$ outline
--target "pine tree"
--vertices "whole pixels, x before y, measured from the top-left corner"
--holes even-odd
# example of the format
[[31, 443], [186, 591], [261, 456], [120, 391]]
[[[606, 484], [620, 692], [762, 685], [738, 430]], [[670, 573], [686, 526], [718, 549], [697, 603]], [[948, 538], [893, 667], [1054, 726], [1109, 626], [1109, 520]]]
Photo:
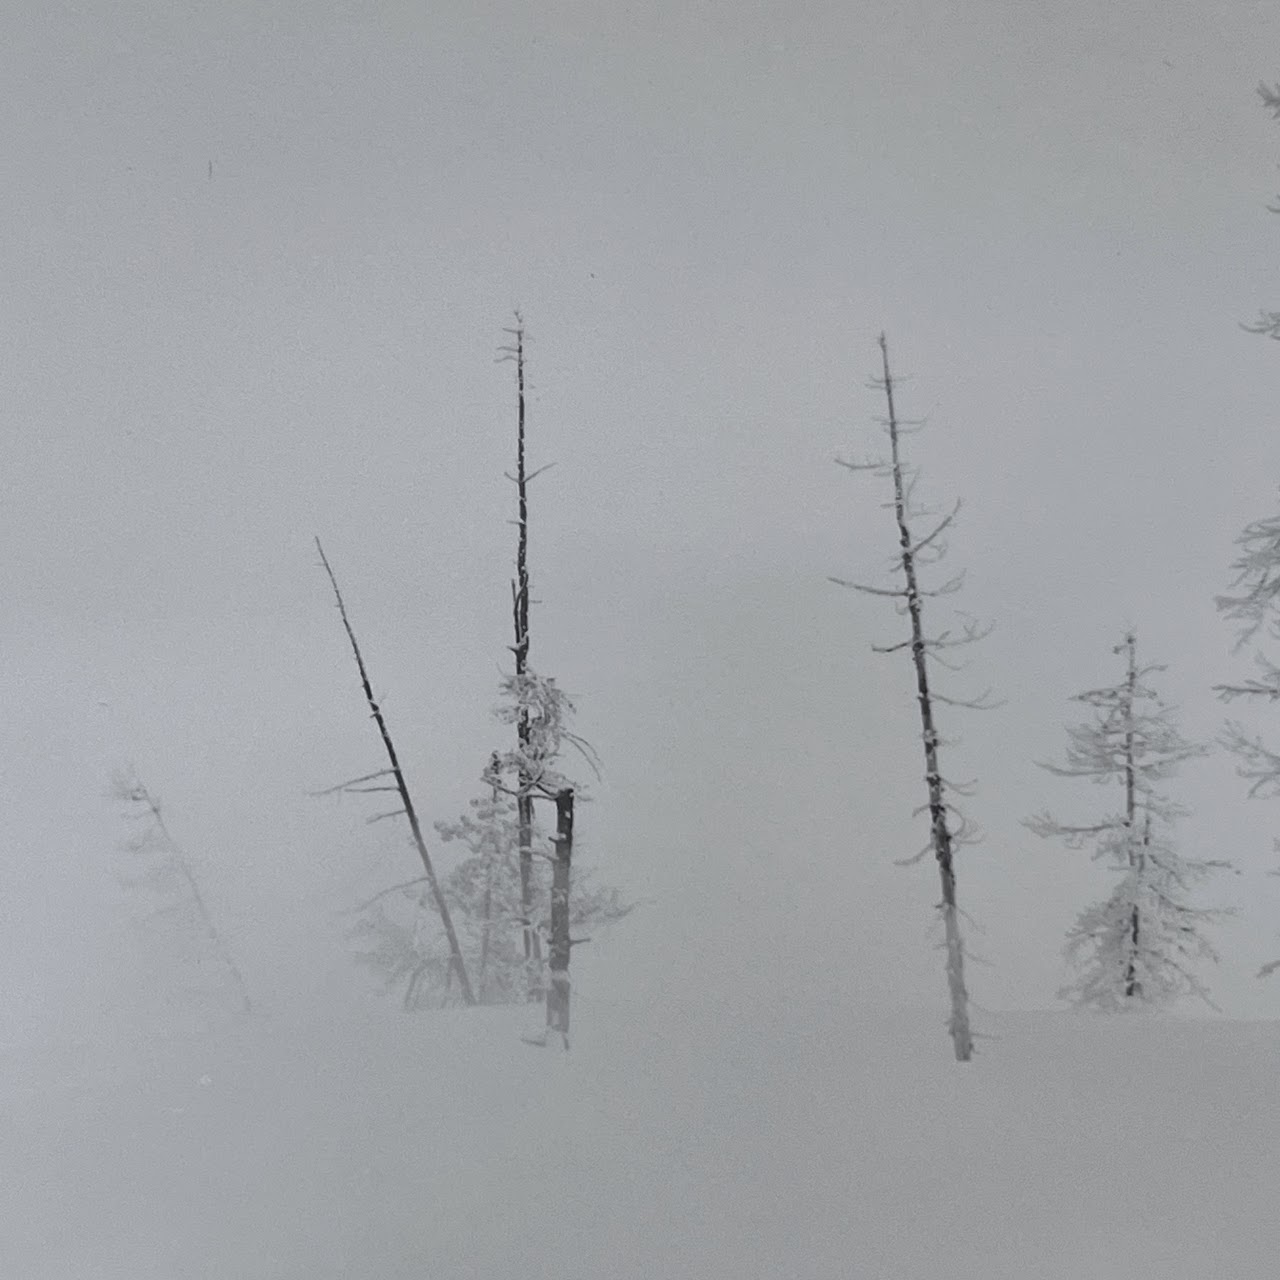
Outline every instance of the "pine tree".
[[[1236, 652], [1262, 638], [1280, 642], [1280, 514], [1256, 521], [1246, 526], [1236, 541], [1240, 552], [1233, 564], [1232, 592], [1215, 597], [1218, 610], [1237, 627]], [[1229, 721], [1222, 742], [1238, 758], [1240, 775], [1250, 782], [1250, 797], [1280, 797], [1280, 755], [1236, 721]], [[1260, 698], [1273, 703], [1280, 700], [1280, 668], [1262, 649], [1253, 650], [1258, 676], [1240, 683], [1219, 685], [1214, 688], [1223, 701]]]
[[[570, 744], [595, 768], [593, 749], [569, 729], [574, 705], [554, 681], [528, 672], [503, 678], [496, 719], [509, 727], [523, 716], [528, 726], [527, 747], [492, 754], [481, 776], [482, 791], [456, 821], [434, 824], [443, 842], [461, 844], [467, 852], [441, 884], [467, 971], [474, 976], [478, 1003], [503, 1004], [527, 1001], [529, 982], [545, 986], [542, 969], [531, 974], [523, 943], [528, 932], [536, 938], [539, 967], [564, 955], [550, 946], [556, 921], [554, 871], [569, 871], [568, 921], [575, 944], [633, 910], [616, 889], [595, 884], [588, 866], [559, 867], [563, 841], [545, 828], [532, 802], [529, 827], [522, 825], [517, 801], [523, 788], [532, 801], [550, 802], [572, 787], [558, 761]], [[426, 1008], [448, 999], [454, 978], [450, 952], [439, 932], [425, 876], [383, 890], [353, 909], [356, 919], [350, 933], [362, 962], [383, 976], [389, 989], [403, 983], [406, 1009]], [[568, 984], [564, 973], [558, 987], [553, 983], [546, 990], [555, 1009]], [[529, 876], [521, 875], [520, 852], [529, 850]]]
[[1147, 680], [1164, 666], [1138, 666], [1136, 639], [1131, 631], [1112, 652], [1125, 658], [1124, 676], [1117, 684], [1076, 694], [1072, 700], [1092, 710], [1091, 719], [1069, 726], [1065, 765], [1041, 764], [1051, 774], [1116, 788], [1116, 807], [1096, 820], [1079, 826], [1063, 824], [1046, 812], [1026, 820], [1027, 827], [1041, 837], [1061, 839], [1071, 849], [1091, 848], [1094, 859], [1106, 863], [1119, 879], [1109, 896], [1082, 911], [1067, 936], [1066, 956], [1078, 969], [1078, 977], [1060, 993], [1074, 1003], [1109, 1010], [1165, 1003], [1189, 993], [1211, 1002], [1195, 971], [1198, 962], [1218, 959], [1204, 928], [1222, 912], [1193, 905], [1194, 886], [1227, 862], [1184, 859], [1172, 841], [1173, 827], [1187, 812], [1158, 788], [1187, 761], [1207, 754], [1204, 746], [1185, 739], [1176, 726], [1173, 709], [1164, 703]]
[[[1237, 628], [1236, 652], [1252, 645], [1257, 675], [1241, 682], [1217, 685], [1214, 690], [1224, 702], [1263, 700], [1273, 704], [1280, 700], [1280, 667], [1257, 642], [1280, 641], [1280, 514], [1249, 523], [1235, 541], [1240, 553], [1230, 566], [1234, 572], [1230, 592], [1216, 597], [1217, 609]], [[1238, 774], [1249, 783], [1249, 798], [1280, 798], [1280, 752], [1237, 720], [1228, 720], [1220, 742], [1236, 757]], [[1280, 969], [1280, 960], [1263, 966], [1260, 977]], [[1280, 851], [1280, 838], [1274, 844]]]
[[[508, 1003], [527, 998], [528, 963], [524, 951], [526, 909], [534, 910], [536, 880], [527, 885], [521, 875], [519, 857], [523, 829], [515, 800], [501, 786], [496, 752], [484, 776], [485, 794], [471, 801], [470, 810], [453, 823], [435, 823], [443, 842], [459, 841], [469, 850], [447, 879], [445, 892], [461, 924], [464, 951], [476, 976], [480, 1003]], [[528, 830], [531, 853], [536, 842], [534, 828]]]

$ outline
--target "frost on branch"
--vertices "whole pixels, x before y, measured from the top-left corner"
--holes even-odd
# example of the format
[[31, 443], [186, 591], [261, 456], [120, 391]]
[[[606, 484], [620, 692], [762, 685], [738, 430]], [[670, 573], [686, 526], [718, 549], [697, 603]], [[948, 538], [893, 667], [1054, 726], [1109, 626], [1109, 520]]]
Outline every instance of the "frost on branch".
[[1108, 1011], [1117, 1011], [1138, 1004], [1163, 1005], [1189, 993], [1213, 1004], [1195, 969], [1200, 962], [1217, 962], [1218, 955], [1199, 927], [1221, 913], [1187, 906], [1187, 891], [1217, 864], [1182, 860], [1167, 843], [1145, 845], [1143, 861], [1123, 874], [1110, 897], [1083, 910], [1067, 934], [1066, 957], [1080, 969], [1078, 978], [1059, 993], [1063, 999]]
[[[531, 670], [503, 677], [500, 686], [501, 700], [493, 713], [499, 722], [506, 725], [527, 724], [527, 731], [515, 749], [495, 755], [490, 772], [497, 776], [515, 778], [514, 788], [504, 783], [510, 795], [522, 793], [552, 798], [561, 788], [575, 786], [558, 767], [566, 746], [573, 748], [598, 776], [598, 763], [594, 750], [569, 727], [575, 713], [574, 703], [552, 678], [543, 677]], [[580, 799], [583, 792], [575, 787]]]
[[1280, 515], [1249, 523], [1236, 540], [1239, 553], [1231, 566], [1234, 573], [1230, 592], [1216, 597], [1217, 608], [1238, 628], [1237, 650], [1254, 640], [1260, 631], [1268, 639], [1280, 639]]
[[1072, 698], [1093, 711], [1088, 721], [1069, 726], [1065, 765], [1041, 765], [1056, 776], [1086, 780], [1115, 790], [1116, 806], [1093, 821], [1066, 825], [1047, 813], [1028, 818], [1025, 825], [1038, 836], [1060, 839], [1069, 849], [1089, 849], [1119, 877], [1113, 891], [1102, 901], [1083, 910], [1067, 935], [1066, 955], [1079, 974], [1060, 994], [1074, 1003], [1109, 1010], [1164, 1003], [1189, 993], [1211, 1002], [1194, 969], [1198, 963], [1218, 959], [1203, 930], [1224, 912], [1193, 905], [1195, 886], [1227, 862], [1190, 860], [1177, 853], [1171, 830], [1186, 811], [1157, 788], [1188, 760], [1205, 755], [1205, 748], [1184, 738], [1175, 726], [1173, 710], [1162, 702], [1147, 678], [1163, 667], [1136, 665], [1136, 640], [1131, 633], [1114, 652], [1126, 655], [1125, 679], [1112, 686], [1087, 691]]
[[[1234, 573], [1230, 592], [1215, 598], [1219, 611], [1237, 627], [1236, 651], [1268, 642], [1280, 644], [1280, 514], [1250, 523], [1235, 540], [1239, 552], [1231, 567]], [[1249, 798], [1271, 799], [1280, 796], [1280, 754], [1259, 735], [1234, 719], [1226, 724], [1220, 742], [1235, 757], [1238, 775], [1248, 783]], [[1240, 700], [1272, 704], [1280, 700], [1280, 667], [1264, 650], [1255, 646], [1253, 656], [1257, 674], [1240, 682], [1219, 685], [1214, 689], [1225, 703]], [[1280, 88], [1270, 98], [1264, 89], [1264, 96], [1273, 110], [1280, 111]], [[1280, 336], [1280, 312], [1274, 318], [1275, 336]], [[1259, 976], [1266, 976], [1275, 966], [1265, 966]]]
[[[443, 842], [463, 848], [463, 857], [443, 881], [443, 891], [456, 926], [466, 968], [473, 977], [479, 1002], [493, 1004], [523, 1002], [531, 980], [541, 990], [546, 946], [539, 946], [530, 957], [523, 946], [526, 927], [544, 943], [550, 927], [551, 866], [555, 844], [533, 805], [529, 833], [530, 870], [527, 895], [521, 878], [521, 798], [543, 799], [572, 784], [559, 767], [566, 744], [573, 747], [595, 768], [595, 752], [570, 728], [574, 706], [555, 681], [528, 672], [503, 678], [496, 719], [511, 726], [527, 715], [527, 741], [504, 753], [494, 752], [481, 776], [483, 790], [456, 821], [434, 824]], [[452, 965], [419, 880], [385, 890], [358, 908], [358, 918], [352, 932], [365, 963], [385, 976], [389, 988], [404, 984], [404, 1007], [412, 1010], [449, 1002], [454, 992]], [[632, 908], [616, 889], [596, 885], [588, 866], [575, 862], [571, 872], [570, 923], [575, 941], [586, 941], [596, 931], [623, 918]]]
[[[967, 1062], [973, 1054], [964, 966], [965, 955], [956, 890], [955, 855], [958, 846], [971, 838], [971, 830], [949, 796], [969, 794], [968, 786], [951, 782], [942, 774], [939, 759], [941, 741], [935, 717], [937, 706], [983, 708], [993, 706], [989, 692], [967, 700], [942, 694], [936, 686], [934, 666], [957, 670], [948, 652], [981, 639], [987, 631], [967, 618], [958, 634], [954, 628], [931, 634], [925, 629], [925, 602], [953, 594], [962, 585], [963, 575], [955, 575], [931, 588], [922, 579], [922, 571], [944, 559], [947, 535], [960, 509], [959, 503], [940, 519], [921, 510], [913, 501], [916, 473], [904, 460], [902, 440], [910, 425], [899, 417], [895, 402], [896, 385], [890, 370], [886, 338], [882, 333], [879, 340], [882, 375], [873, 385], [885, 394], [887, 416], [881, 420], [889, 440], [889, 458], [861, 463], [837, 461], [852, 472], [868, 472], [891, 483], [892, 499], [884, 505], [893, 511], [898, 550], [890, 563], [901, 578], [888, 587], [833, 578], [834, 582], [869, 596], [892, 600], [898, 616], [908, 620], [909, 634], [874, 649], [881, 653], [905, 652], [910, 658], [915, 678], [928, 801], [917, 811], [929, 815], [930, 835], [928, 845], [911, 862], [932, 852], [939, 869], [941, 893], [940, 913], [945, 931], [946, 971], [951, 1007], [948, 1027], [957, 1061]], [[927, 532], [919, 533], [923, 518]]]
[[[1231, 592], [1215, 597], [1218, 610], [1237, 627], [1236, 651], [1259, 641], [1280, 641], [1280, 515], [1249, 524], [1235, 541], [1240, 552], [1231, 567], [1234, 573]], [[1238, 758], [1241, 774], [1252, 782], [1250, 795], [1268, 795], [1280, 790], [1280, 759], [1237, 723], [1229, 723], [1223, 742]], [[1238, 683], [1217, 685], [1215, 690], [1224, 702], [1258, 697], [1272, 703], [1280, 699], [1280, 669], [1264, 651], [1255, 648], [1253, 655], [1259, 675]]]

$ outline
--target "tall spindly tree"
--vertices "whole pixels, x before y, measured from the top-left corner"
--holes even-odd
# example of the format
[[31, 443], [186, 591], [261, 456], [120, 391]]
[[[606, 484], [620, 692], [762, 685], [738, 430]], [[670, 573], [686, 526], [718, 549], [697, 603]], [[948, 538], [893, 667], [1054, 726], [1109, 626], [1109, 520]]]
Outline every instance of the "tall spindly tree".
[[959, 574], [930, 589], [922, 584], [922, 570], [938, 562], [946, 552], [945, 538], [959, 512], [959, 503], [942, 519], [933, 521], [922, 536], [913, 530], [918, 521], [928, 515], [912, 502], [917, 472], [904, 460], [903, 437], [912, 425], [898, 416], [886, 337], [879, 336], [882, 376], [872, 384], [884, 394], [888, 413], [880, 420], [889, 439], [889, 457], [863, 464], [836, 459], [852, 472], [868, 471], [890, 481], [897, 543], [894, 561], [899, 584], [888, 588], [832, 578], [838, 584], [866, 594], [889, 599], [908, 620], [908, 638], [875, 650], [882, 653], [905, 652], [912, 663], [924, 761], [929, 841], [913, 861], [932, 852], [941, 882], [940, 914], [943, 926], [950, 1008], [948, 1028], [957, 1061], [970, 1061], [973, 1049], [965, 974], [965, 948], [962, 936], [956, 885], [956, 848], [972, 838], [972, 828], [952, 798], [968, 792], [967, 785], [954, 783], [942, 775], [937, 710], [938, 706], [984, 708], [993, 706], [988, 693], [976, 699], [955, 699], [939, 692], [933, 674], [937, 665], [955, 668], [944, 656], [947, 652], [974, 642], [987, 633], [973, 624], [929, 634], [924, 623], [925, 601], [953, 594], [964, 580]]
[[[515, 364], [517, 401], [516, 432], [516, 469], [508, 478], [515, 484], [517, 499], [515, 576], [511, 584], [514, 636], [513, 653], [517, 685], [531, 675], [529, 663], [531, 641], [530, 632], [529, 513], [528, 484], [546, 467], [530, 474], [526, 462], [526, 372], [525, 363], [526, 331], [520, 311], [515, 312], [515, 327], [505, 330], [513, 342], [501, 348], [499, 360]], [[515, 793], [518, 830], [518, 861], [521, 895], [523, 949], [527, 972], [527, 998], [532, 1002], [540, 997], [541, 969], [541, 941], [534, 925], [534, 903], [536, 896], [534, 861], [534, 782], [527, 773], [520, 773]], [[531, 726], [527, 706], [518, 702], [515, 727], [520, 756], [528, 753]]]
[[[457, 980], [463, 1000], [468, 1006], [476, 1003], [461, 945], [454, 927], [450, 911], [424, 838], [420, 820], [383, 711], [374, 694], [367, 667], [334, 572], [318, 537], [315, 541], [322, 565], [332, 588], [340, 618], [356, 663], [362, 690], [372, 718], [377, 728], [388, 763], [386, 767], [336, 785], [317, 794], [324, 795], [374, 793], [391, 793], [398, 799], [399, 807], [372, 816], [370, 822], [403, 817], [407, 820], [411, 836], [424, 870], [423, 878], [448, 942], [450, 973]], [[423, 948], [415, 946], [411, 955], [396, 962], [395, 977], [407, 977], [406, 1007], [413, 1007], [415, 992], [420, 983], [423, 966], [415, 962]]]
[[1176, 822], [1187, 812], [1159, 788], [1187, 761], [1207, 754], [1205, 748], [1184, 738], [1176, 726], [1173, 709], [1161, 700], [1149, 680], [1163, 666], [1138, 664], [1136, 637], [1131, 631], [1112, 652], [1125, 658], [1123, 676], [1117, 683], [1075, 695], [1073, 701], [1090, 709], [1089, 719], [1069, 726], [1066, 764], [1041, 764], [1055, 776], [1084, 780], [1112, 790], [1115, 802], [1106, 812], [1083, 824], [1066, 824], [1043, 812], [1025, 823], [1038, 836], [1062, 840], [1070, 849], [1090, 848], [1094, 859], [1104, 862], [1118, 879], [1108, 897], [1082, 910], [1068, 935], [1066, 954], [1079, 970], [1076, 979], [1060, 993], [1074, 1003], [1109, 1010], [1168, 1002], [1188, 993], [1209, 1000], [1195, 969], [1201, 962], [1217, 960], [1205, 927], [1222, 912], [1194, 905], [1194, 886], [1226, 862], [1188, 859], [1179, 854], [1172, 837]]

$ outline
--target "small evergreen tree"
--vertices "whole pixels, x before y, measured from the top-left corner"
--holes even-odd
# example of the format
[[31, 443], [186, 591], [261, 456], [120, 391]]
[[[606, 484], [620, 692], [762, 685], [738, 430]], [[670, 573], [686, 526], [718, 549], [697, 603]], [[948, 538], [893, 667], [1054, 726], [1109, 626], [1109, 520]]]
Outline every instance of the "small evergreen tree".
[[[1260, 637], [1280, 641], [1280, 514], [1253, 522], [1244, 529], [1236, 541], [1240, 552], [1233, 564], [1232, 592], [1215, 597], [1218, 610], [1238, 628], [1236, 652], [1254, 643]], [[1222, 742], [1237, 757], [1240, 775], [1250, 782], [1250, 796], [1274, 797], [1280, 795], [1280, 755], [1236, 721], [1229, 721]], [[1253, 650], [1258, 676], [1240, 683], [1219, 685], [1214, 688], [1223, 701], [1260, 698], [1273, 703], [1280, 700], [1280, 667], [1261, 649]]]
[[[467, 972], [476, 976], [476, 995], [480, 1003], [499, 1004], [525, 1002], [530, 986], [542, 990], [552, 916], [552, 870], [557, 856], [554, 835], [545, 828], [532, 801], [554, 799], [563, 789], [572, 787], [558, 765], [566, 745], [572, 745], [595, 768], [592, 748], [569, 728], [575, 708], [554, 680], [528, 672], [503, 678], [495, 716], [501, 724], [527, 723], [526, 741], [506, 753], [493, 753], [482, 775], [483, 792], [455, 822], [434, 824], [444, 843], [460, 842], [468, 851], [443, 882], [443, 892], [454, 921]], [[406, 1009], [425, 1008], [447, 997], [452, 985], [451, 956], [435, 924], [425, 878], [390, 887], [359, 906], [351, 934], [363, 962], [384, 976], [389, 988], [404, 983]], [[576, 942], [586, 941], [585, 934], [621, 919], [633, 909], [614, 888], [594, 885], [590, 869], [579, 862], [572, 867], [568, 920]], [[526, 786], [532, 825], [522, 823], [520, 797]], [[521, 852], [529, 850], [529, 876], [522, 874]], [[530, 956], [524, 941], [530, 933], [539, 942]]]
[[[1231, 567], [1234, 572], [1231, 592], [1215, 597], [1218, 610], [1237, 627], [1236, 652], [1251, 645], [1258, 675], [1243, 682], [1217, 685], [1214, 690], [1224, 702], [1263, 700], [1268, 703], [1280, 702], [1280, 666], [1256, 643], [1260, 640], [1280, 641], [1280, 514], [1249, 523], [1235, 541], [1240, 552]], [[1237, 720], [1228, 720], [1220, 741], [1236, 757], [1238, 774], [1249, 783], [1249, 798], [1280, 798], [1280, 752]], [[1280, 960], [1264, 966], [1259, 976], [1265, 976], [1280, 968]]]
[[1094, 859], [1106, 862], [1120, 877], [1110, 895], [1082, 911], [1067, 936], [1066, 956], [1078, 969], [1078, 977], [1059, 994], [1075, 1003], [1107, 1010], [1167, 1002], [1189, 993], [1211, 1002], [1194, 969], [1198, 962], [1218, 959], [1204, 929], [1220, 912], [1191, 904], [1193, 886], [1226, 862], [1182, 858], [1171, 841], [1173, 826], [1187, 811], [1157, 788], [1188, 760], [1207, 754], [1205, 748], [1184, 738], [1175, 725], [1174, 714], [1146, 681], [1163, 666], [1138, 667], [1135, 636], [1131, 633], [1112, 652], [1126, 656], [1125, 676], [1118, 684], [1084, 692], [1071, 699], [1093, 710], [1090, 720], [1069, 726], [1066, 765], [1041, 764], [1049, 773], [1117, 788], [1117, 807], [1090, 824], [1067, 826], [1045, 812], [1025, 822], [1036, 835], [1062, 839], [1070, 849], [1092, 847]]
[[[464, 947], [477, 978], [481, 1003], [507, 1003], [525, 999], [527, 988], [527, 964], [523, 948], [526, 895], [520, 872], [521, 826], [517, 804], [500, 786], [496, 754], [484, 776], [487, 794], [471, 801], [470, 811], [453, 824], [436, 822], [436, 828], [444, 842], [461, 841], [470, 852], [448, 877], [445, 890], [463, 927]], [[536, 828], [529, 835], [536, 845]]]

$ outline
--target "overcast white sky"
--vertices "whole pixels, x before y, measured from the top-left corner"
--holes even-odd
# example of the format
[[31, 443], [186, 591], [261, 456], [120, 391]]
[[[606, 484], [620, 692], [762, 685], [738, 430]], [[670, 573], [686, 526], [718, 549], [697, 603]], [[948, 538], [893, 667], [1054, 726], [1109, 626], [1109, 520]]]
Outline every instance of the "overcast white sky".
[[[580, 831], [602, 873], [651, 905], [576, 968], [596, 998], [648, 996], [691, 981], [731, 990], [816, 982], [876, 1005], [944, 1003], [940, 957], [928, 950], [936, 871], [892, 866], [924, 837], [910, 819], [922, 789], [907, 663], [868, 651], [898, 634], [891, 612], [828, 583], [881, 570], [893, 537], [877, 486], [831, 463], [875, 448], [875, 335], [888, 331], [906, 413], [930, 418], [913, 445], [928, 498], [966, 500], [951, 559], [971, 575], [961, 604], [999, 627], [973, 658], [972, 687], [993, 685], [1006, 707], [944, 725], [963, 736], [946, 769], [980, 782], [969, 808], [987, 835], [959, 866], [979, 1005], [1032, 1008], [1053, 1002], [1063, 929], [1107, 879], [1018, 825], [1046, 803], [1069, 815], [1100, 800], [1032, 767], [1061, 753], [1068, 695], [1117, 674], [1111, 647], [1131, 624], [1193, 732], [1210, 737], [1223, 717], [1209, 687], [1245, 667], [1214, 611], [1239, 526], [1277, 506], [1280, 349], [1237, 324], [1280, 303], [1279, 132], [1253, 94], [1258, 80], [1280, 78], [1280, 13], [1266, 4], [975, 3], [242, 3], [9, 4], [0, 18], [2, 449], [0, 456], [0, 755], [5, 803], [0, 952], [19, 1037], [125, 1002], [134, 942], [112, 868], [123, 825], [101, 795], [112, 766], [131, 759], [163, 801], [261, 1000], [279, 1008], [358, 992], [332, 912], [414, 869], [401, 835], [303, 793], [381, 763], [310, 539], [323, 536], [428, 816], [458, 813], [498, 732], [488, 720], [509, 629], [512, 377], [493, 357], [516, 305], [531, 326], [532, 461], [558, 464], [535, 485], [533, 662], [572, 691], [607, 771]], [[1236, 858], [1243, 874], [1216, 889], [1242, 906], [1210, 984], [1228, 1013], [1280, 1015], [1280, 987], [1251, 977], [1280, 947], [1280, 895], [1267, 877], [1280, 807], [1247, 802], [1226, 760], [1187, 769], [1185, 852]]]

